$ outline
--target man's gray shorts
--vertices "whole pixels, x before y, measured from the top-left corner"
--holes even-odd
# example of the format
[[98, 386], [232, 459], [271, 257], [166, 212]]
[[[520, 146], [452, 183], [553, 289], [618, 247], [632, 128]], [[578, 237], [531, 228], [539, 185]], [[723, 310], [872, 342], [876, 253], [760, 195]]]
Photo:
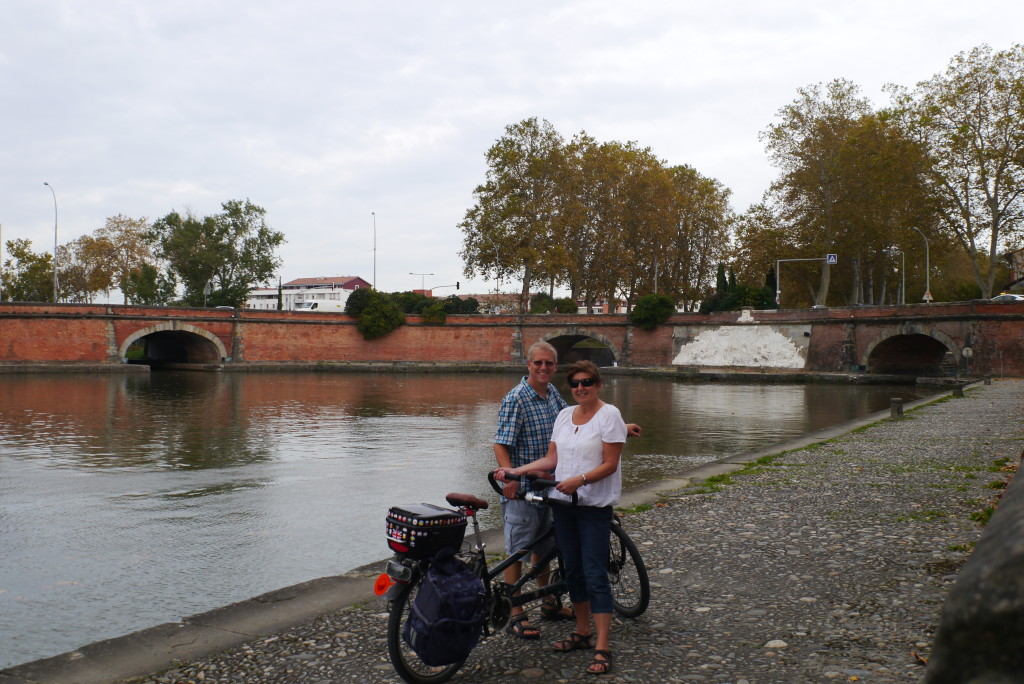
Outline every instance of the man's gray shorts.
[[[517, 499], [502, 501], [502, 509], [504, 524], [504, 539], [507, 553], [511, 554], [527, 547], [529, 543], [551, 528], [552, 522], [552, 513], [550, 507], [546, 505], [534, 505], [529, 502]], [[532, 550], [534, 554], [543, 554], [554, 545], [553, 536], [543, 544], [539, 545]]]

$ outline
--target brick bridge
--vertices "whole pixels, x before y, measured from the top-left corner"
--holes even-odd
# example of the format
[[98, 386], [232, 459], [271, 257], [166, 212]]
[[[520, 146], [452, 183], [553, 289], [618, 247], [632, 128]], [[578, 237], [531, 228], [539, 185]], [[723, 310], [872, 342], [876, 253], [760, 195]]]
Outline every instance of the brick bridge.
[[[898, 373], [920, 375], [1024, 375], [1024, 303], [976, 301], [947, 304], [768, 311], [706, 315], [679, 314], [649, 333], [629, 325], [625, 315], [450, 316], [444, 325], [424, 325], [411, 315], [408, 324], [378, 340], [364, 341], [352, 320], [343, 314], [107, 305], [0, 303], [0, 365], [8, 371], [39, 364], [123, 365], [134, 345], [150, 363], [220, 364], [225, 368], [251, 368], [300, 363], [464, 363], [501, 365], [521, 362], [524, 350], [536, 340], [547, 340], [558, 348], [563, 361], [587, 356], [604, 365], [661, 366], [690, 363], [683, 359], [702, 339], [731, 340], [746, 354], [750, 331], [790, 345], [797, 356], [791, 369], [818, 372]], [[771, 365], [763, 362], [732, 361], [739, 366]]]

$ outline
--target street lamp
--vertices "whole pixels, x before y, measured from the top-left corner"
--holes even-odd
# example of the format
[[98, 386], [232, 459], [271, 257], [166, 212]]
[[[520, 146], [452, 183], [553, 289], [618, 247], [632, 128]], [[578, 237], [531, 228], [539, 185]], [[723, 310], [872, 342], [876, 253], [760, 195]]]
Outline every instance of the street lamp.
[[48, 182], [43, 182], [50, 189], [53, 196], [55, 215], [54, 242], [53, 267], [53, 302], [56, 303], [58, 294], [58, 260], [57, 251], [58, 229], [58, 219], [57, 202], [54, 189]]
[[930, 303], [933, 298], [930, 291], [930, 264], [929, 241], [923, 232], [918, 228], [911, 226], [911, 228], [920, 234], [924, 240], [926, 248], [926, 292], [923, 299], [926, 303]]
[[376, 227], [375, 212], [371, 212], [373, 219], [373, 283], [372, 287], [379, 291], [377, 284], [376, 277]]
[[904, 251], [894, 248], [884, 250], [885, 253], [890, 254], [900, 254], [901, 258], [901, 277], [900, 300], [900, 305], [905, 304], [905, 258]]
[[433, 273], [414, 273], [410, 272], [409, 275], [417, 275], [421, 276], [421, 293], [425, 293], [425, 277], [429, 275], [430, 276], [436, 275]]

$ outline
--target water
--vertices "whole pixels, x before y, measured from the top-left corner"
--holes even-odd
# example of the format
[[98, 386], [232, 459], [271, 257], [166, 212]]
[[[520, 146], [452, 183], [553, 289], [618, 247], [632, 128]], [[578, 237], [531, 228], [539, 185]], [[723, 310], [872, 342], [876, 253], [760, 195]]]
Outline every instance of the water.
[[[0, 376], [0, 667], [57, 654], [96, 640], [113, 637], [314, 578], [336, 574], [387, 556], [382, 521], [389, 505], [422, 501], [440, 503], [450, 490], [491, 497], [483, 474], [494, 465], [491, 443], [499, 402], [516, 375], [234, 374], [164, 372], [145, 375]], [[642, 424], [645, 436], [629, 441], [623, 460], [626, 486], [677, 473], [681, 468], [775, 442], [888, 407], [891, 396], [915, 397], [913, 388], [800, 385], [713, 385], [625, 377], [609, 379], [603, 398], [619, 406], [627, 420]], [[483, 522], [495, 524], [493, 511]]]

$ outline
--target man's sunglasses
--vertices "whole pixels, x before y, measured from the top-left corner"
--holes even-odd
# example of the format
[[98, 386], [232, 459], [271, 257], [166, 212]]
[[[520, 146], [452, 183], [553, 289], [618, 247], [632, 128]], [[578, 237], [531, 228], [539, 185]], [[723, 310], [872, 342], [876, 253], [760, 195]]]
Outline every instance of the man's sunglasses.
[[531, 361], [532, 364], [537, 367], [543, 367], [550, 366], [552, 367], [557, 365], [555, 362], [547, 360], [540, 360], [536, 361]]
[[568, 382], [570, 388], [575, 389], [581, 385], [584, 387], [590, 387], [594, 385], [597, 381], [595, 378], [589, 377], [588, 378], [576, 379], [569, 379]]

